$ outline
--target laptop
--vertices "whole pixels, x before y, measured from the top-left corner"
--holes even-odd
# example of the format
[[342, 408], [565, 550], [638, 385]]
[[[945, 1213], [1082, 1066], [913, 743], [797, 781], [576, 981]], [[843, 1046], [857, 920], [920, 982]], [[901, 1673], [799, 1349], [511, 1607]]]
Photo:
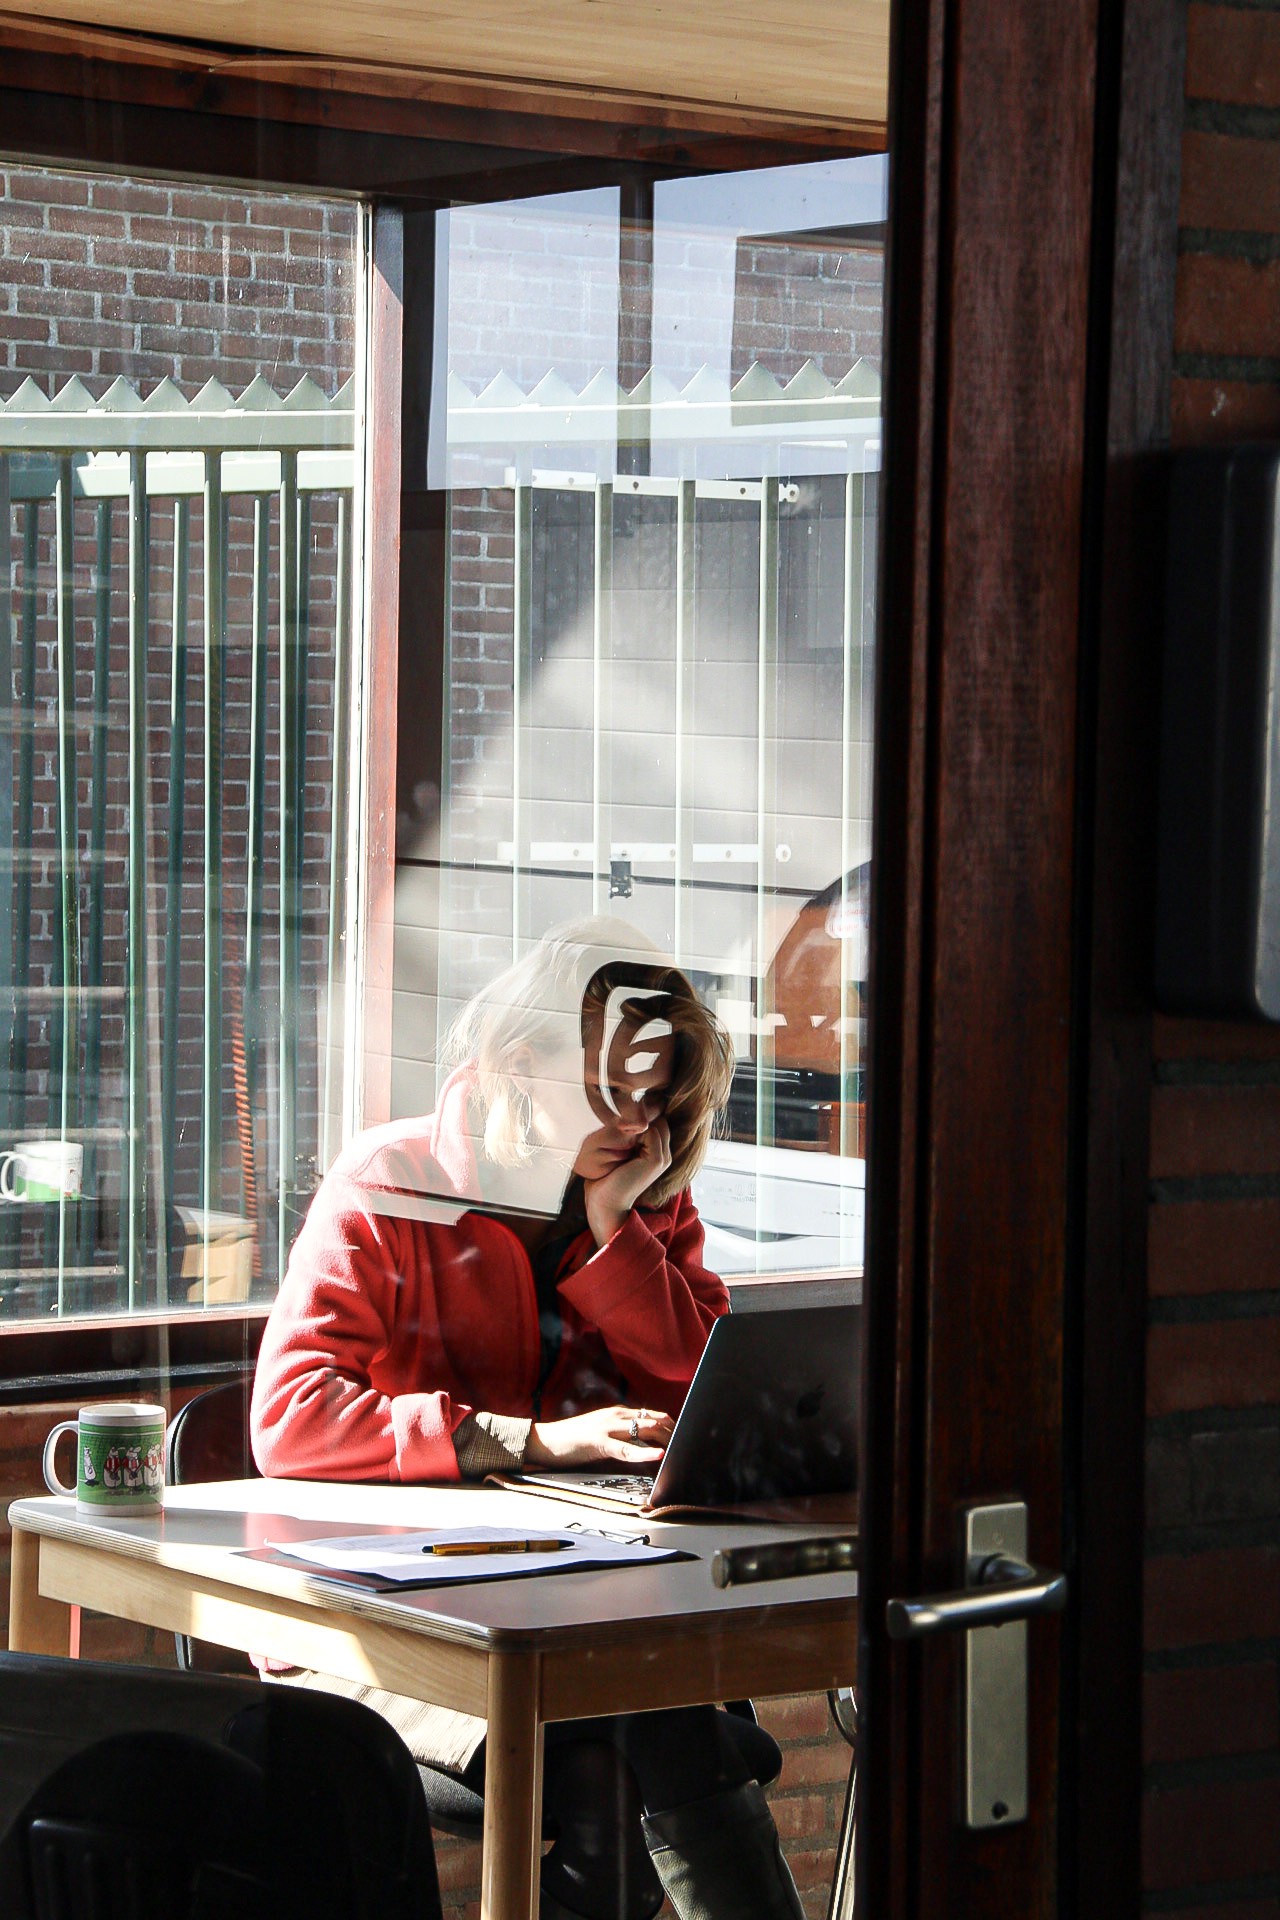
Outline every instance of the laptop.
[[861, 1308], [857, 1304], [758, 1311], [723, 1316], [715, 1323], [661, 1463], [653, 1476], [625, 1471], [522, 1472], [501, 1477], [503, 1482], [640, 1514], [676, 1507], [720, 1508], [803, 1496], [851, 1492], [856, 1486], [858, 1386], [860, 1371]]

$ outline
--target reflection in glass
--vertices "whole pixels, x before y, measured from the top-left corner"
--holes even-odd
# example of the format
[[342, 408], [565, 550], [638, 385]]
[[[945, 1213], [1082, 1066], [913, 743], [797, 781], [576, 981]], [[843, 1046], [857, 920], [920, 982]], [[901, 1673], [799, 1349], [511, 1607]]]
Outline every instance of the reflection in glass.
[[438, 1084], [443, 1037], [468, 995], [551, 924], [605, 910], [621, 916], [685, 969], [733, 1038], [736, 1059], [726, 1138], [715, 1141], [697, 1188], [713, 1263], [728, 1274], [858, 1268], [861, 1263], [864, 1039], [885, 161], [881, 156], [544, 198], [437, 216], [437, 312], [427, 482], [447, 495], [445, 714], [438, 776], [406, 790], [399, 819], [394, 1112], [429, 1110]]
[[[0, 221], [20, 236], [24, 261], [0, 373], [0, 529], [8, 575], [0, 602], [0, 917], [0, 1147], [18, 1152], [0, 1211], [0, 1318], [7, 1322], [124, 1311], [233, 1305], [271, 1292], [317, 1175], [340, 1133], [348, 743], [359, 416], [355, 388], [361, 215], [353, 203], [8, 165], [0, 173]], [[63, 1154], [57, 1180], [36, 1178], [55, 1145]]]

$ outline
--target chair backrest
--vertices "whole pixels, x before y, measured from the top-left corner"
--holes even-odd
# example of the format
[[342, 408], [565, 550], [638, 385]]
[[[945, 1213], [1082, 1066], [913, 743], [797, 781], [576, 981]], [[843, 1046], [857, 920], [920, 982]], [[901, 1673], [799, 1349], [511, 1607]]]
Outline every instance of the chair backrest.
[[181, 1408], [169, 1426], [166, 1438], [166, 1483], [176, 1485], [259, 1477], [251, 1449], [249, 1420], [252, 1380], [245, 1377], [222, 1384], [197, 1394]]
[[[226, 1734], [232, 1749], [261, 1766], [266, 1784], [268, 1826], [286, 1850], [276, 1863], [299, 1915], [334, 1915], [336, 1920], [428, 1920], [441, 1914], [430, 1819], [419, 1770], [403, 1740], [380, 1714], [351, 1699], [314, 1690], [265, 1688], [260, 1701], [239, 1715]], [[328, 1836], [328, 1847], [293, 1842], [297, 1836]]]
[[198, 1912], [235, 1911], [266, 1919], [271, 1891], [261, 1771], [226, 1748], [184, 1733], [141, 1731], [108, 1736], [67, 1760], [37, 1789], [11, 1835], [16, 1852], [25, 1852], [26, 1884], [20, 1896], [33, 1920], [160, 1920], [161, 1915], [186, 1920]]
[[[175, 1486], [260, 1477], [252, 1455], [250, 1433], [251, 1378], [242, 1378], [207, 1389], [189, 1400], [172, 1419], [166, 1434], [165, 1463], [166, 1484]], [[177, 1660], [181, 1670], [215, 1673], [246, 1673], [254, 1671], [247, 1657], [180, 1634], [175, 1636]]]
[[[431, 1830], [417, 1768], [399, 1736], [377, 1713], [347, 1698], [155, 1672], [0, 1656], [0, 1722], [33, 1735], [24, 1759], [29, 1774], [21, 1805], [0, 1822], [0, 1913], [11, 1920], [196, 1920], [437, 1920], [441, 1917]], [[28, 1723], [40, 1711], [52, 1731], [46, 1744]]]

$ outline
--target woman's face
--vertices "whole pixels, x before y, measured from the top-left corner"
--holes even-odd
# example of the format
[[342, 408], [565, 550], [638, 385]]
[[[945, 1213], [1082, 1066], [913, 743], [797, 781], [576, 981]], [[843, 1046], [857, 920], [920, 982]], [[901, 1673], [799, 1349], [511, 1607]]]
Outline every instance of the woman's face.
[[544, 1144], [568, 1152], [577, 1144], [572, 1170], [586, 1181], [601, 1178], [634, 1155], [648, 1127], [663, 1113], [675, 1066], [676, 1042], [665, 1021], [626, 1013], [614, 1028], [604, 1060], [600, 1054], [605, 1022], [603, 1014], [592, 1014], [586, 1022], [583, 1085], [581, 1090], [557, 1079], [553, 1073], [537, 1077], [530, 1086], [534, 1129]]
[[635, 1154], [648, 1127], [663, 1114], [675, 1067], [675, 1041], [667, 1022], [626, 1015], [614, 1030], [606, 1061], [601, 1058], [599, 1020], [588, 1021], [586, 1055], [585, 1088], [593, 1114], [602, 1123], [582, 1141], [573, 1171], [585, 1180], [600, 1178]]

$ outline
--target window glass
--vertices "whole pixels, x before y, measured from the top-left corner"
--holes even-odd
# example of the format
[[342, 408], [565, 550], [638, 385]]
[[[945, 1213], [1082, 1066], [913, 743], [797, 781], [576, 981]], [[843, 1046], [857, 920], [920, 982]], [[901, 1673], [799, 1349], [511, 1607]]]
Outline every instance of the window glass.
[[7, 572], [0, 595], [0, 1017], [0, 1319], [7, 1323], [151, 1309], [230, 1307], [268, 1294], [341, 1120], [350, 680], [357, 652], [352, 585], [357, 573], [361, 213], [356, 203], [5, 164], [0, 169], [5, 324], [0, 331], [0, 519]]
[[398, 849], [394, 1114], [432, 1110], [448, 1028], [469, 997], [553, 926], [606, 912], [622, 920], [685, 969], [733, 1038], [735, 1069], [727, 1118], [695, 1186], [712, 1265], [728, 1276], [858, 1272], [862, 1261], [865, 1009], [885, 161], [876, 156], [551, 196], [437, 215], [427, 487], [443, 498], [444, 709], [438, 764], [416, 763], [402, 778]]

